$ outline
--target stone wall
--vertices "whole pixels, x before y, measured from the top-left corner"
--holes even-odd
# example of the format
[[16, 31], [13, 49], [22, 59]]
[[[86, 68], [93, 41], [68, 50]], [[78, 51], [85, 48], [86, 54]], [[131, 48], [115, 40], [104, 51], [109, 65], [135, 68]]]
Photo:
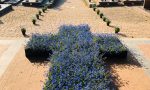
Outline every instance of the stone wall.
[[150, 9], [150, 0], [145, 0], [144, 3], [144, 8], [149, 9]]

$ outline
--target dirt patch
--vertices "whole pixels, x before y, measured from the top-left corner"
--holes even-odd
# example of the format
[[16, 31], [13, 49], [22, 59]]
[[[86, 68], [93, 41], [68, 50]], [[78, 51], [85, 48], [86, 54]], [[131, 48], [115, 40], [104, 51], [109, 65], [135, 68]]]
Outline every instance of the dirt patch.
[[17, 53], [15, 57], [12, 61], [3, 75], [0, 79], [0, 90], [41, 90], [44, 84], [46, 78], [46, 74], [48, 71], [50, 65], [48, 64], [50, 63], [32, 63], [25, 57], [24, 48], [22, 47], [18, 53]]
[[6, 51], [9, 45], [0, 45], [0, 55], [1, 57], [2, 53]]
[[146, 58], [150, 58], [150, 44], [141, 44], [140, 46], [139, 44], [139, 49], [144, 53], [142, 54], [146, 56]]

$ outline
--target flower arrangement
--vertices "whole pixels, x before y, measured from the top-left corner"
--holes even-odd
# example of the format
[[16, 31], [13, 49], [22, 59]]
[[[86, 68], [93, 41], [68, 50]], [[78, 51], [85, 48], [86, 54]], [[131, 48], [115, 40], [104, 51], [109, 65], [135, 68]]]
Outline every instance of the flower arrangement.
[[59, 28], [58, 37], [59, 38], [58, 42], [56, 46], [58, 46], [61, 48], [55, 49], [55, 51], [50, 59], [52, 63], [52, 69], [51, 67], [48, 76], [48, 80], [45, 85], [43, 89], [46, 90], [64, 90], [62, 89], [69, 90], [71, 89], [76, 90], [83, 90], [81, 89], [90, 90], [95, 90], [112, 89], [114, 88], [113, 85], [111, 78], [111, 76], [108, 71], [105, 67], [104, 60], [103, 62], [102, 56], [99, 56], [99, 47], [97, 43], [93, 41], [93, 36], [89, 30], [90, 30], [90, 27], [87, 25], [80, 25], [76, 26], [70, 25], [68, 26], [64, 25]]
[[95, 40], [98, 44], [100, 48], [99, 50], [101, 51], [99, 52], [104, 54], [103, 57], [113, 57], [117, 58], [122, 57], [120, 58], [128, 56], [127, 55], [127, 49], [126, 48], [120, 41], [117, 37], [116, 35], [112, 34], [98, 34], [100, 35], [95, 35]]
[[118, 54], [120, 52], [119, 50], [121, 47], [123, 51], [127, 49], [122, 46], [118, 38], [113, 35], [103, 34], [99, 35], [95, 35], [90, 32], [90, 28], [87, 24], [84, 24], [80, 25], [76, 25], [78, 26], [70, 25], [64, 25], [59, 27], [59, 31], [58, 34], [54, 35], [49, 33], [50, 34], [33, 34], [32, 37], [27, 44], [26, 48], [30, 48], [34, 50], [50, 50], [54, 53], [48, 57], [51, 62], [53, 66], [49, 69], [48, 78], [48, 79], [43, 88], [43, 90], [106, 90], [114, 90], [116, 89], [111, 78], [111, 76], [105, 64], [103, 59], [103, 55], [107, 55], [104, 53], [110, 53], [114, 52]]

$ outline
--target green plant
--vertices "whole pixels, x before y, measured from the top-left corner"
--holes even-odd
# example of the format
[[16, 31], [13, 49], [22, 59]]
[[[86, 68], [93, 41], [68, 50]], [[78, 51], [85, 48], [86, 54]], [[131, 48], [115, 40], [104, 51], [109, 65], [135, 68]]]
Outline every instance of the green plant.
[[36, 14], [36, 18], [39, 19], [39, 14]]
[[103, 17], [103, 21], [106, 21], [107, 18], [103, 16], [102, 19]]
[[98, 8], [97, 13], [98, 14], [100, 14], [100, 10]]
[[45, 8], [42, 8], [42, 12], [45, 13]]
[[100, 13], [100, 18], [101, 18], [105, 15], [103, 13]]
[[39, 14], [40, 16], [42, 12], [41, 11], [40, 9], [38, 13], [39, 13]]
[[92, 8], [96, 7], [96, 4], [90, 4], [89, 7]]
[[108, 18], [106, 21], [107, 25], [108, 26], [109, 26], [111, 22]]
[[115, 33], [119, 33], [120, 32], [120, 28], [119, 27], [115, 27]]
[[32, 21], [35, 26], [36, 23], [36, 19], [33, 18]]
[[26, 34], [26, 29], [25, 28], [21, 28], [21, 31], [24, 37]]
[[93, 11], [96, 11], [96, 7], [93, 7]]
[[48, 6], [44, 6], [45, 12], [48, 8]]
[[92, 8], [96, 7], [96, 4], [92, 4]]
[[91, 4], [90, 3], [89, 8], [92, 8], [93, 5]]

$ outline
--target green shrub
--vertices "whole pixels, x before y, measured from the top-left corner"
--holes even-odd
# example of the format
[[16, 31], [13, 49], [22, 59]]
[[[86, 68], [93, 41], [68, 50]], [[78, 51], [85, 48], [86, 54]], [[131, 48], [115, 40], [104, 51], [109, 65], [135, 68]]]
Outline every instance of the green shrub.
[[93, 11], [96, 11], [96, 7], [93, 7]]
[[107, 18], [103, 16], [102, 19], [103, 17], [103, 21], [106, 21]]
[[45, 8], [42, 8], [42, 12], [45, 13]]
[[39, 14], [36, 14], [36, 18], [39, 19]]
[[92, 8], [96, 7], [96, 4], [92, 4]]
[[96, 7], [96, 4], [90, 4], [89, 7], [92, 8]]
[[109, 26], [111, 22], [108, 18], [106, 21], [107, 25], [108, 26]]
[[98, 8], [97, 13], [98, 14], [100, 14], [100, 10]]
[[25, 28], [21, 28], [21, 31], [24, 37], [26, 34], [26, 29]]
[[47, 10], [48, 8], [48, 6], [44, 6], [44, 9]]
[[90, 3], [89, 8], [92, 8], [94, 6], [91, 4]]
[[40, 16], [42, 12], [41, 11], [40, 9], [38, 13], [39, 13], [39, 14]]
[[35, 26], [36, 23], [36, 19], [33, 18], [32, 21]]
[[120, 32], [120, 28], [119, 27], [115, 27], [115, 33], [119, 33]]
[[103, 13], [100, 13], [100, 18], [101, 18], [105, 15]]

